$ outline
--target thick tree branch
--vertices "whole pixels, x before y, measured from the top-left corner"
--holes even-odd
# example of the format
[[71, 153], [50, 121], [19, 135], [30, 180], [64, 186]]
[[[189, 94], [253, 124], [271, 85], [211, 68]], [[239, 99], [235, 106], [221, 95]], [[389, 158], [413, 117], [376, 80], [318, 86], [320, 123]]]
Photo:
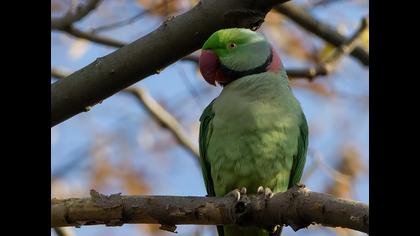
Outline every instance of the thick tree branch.
[[[291, 3], [287, 3], [289, 4], [284, 4], [275, 6], [274, 9], [280, 13], [286, 16], [292, 20], [303, 28], [312, 33], [316, 35], [334, 46], [339, 47], [347, 41], [347, 38], [339, 33], [331, 27], [320, 21], [308, 13], [306, 10]], [[351, 51], [351, 55], [358, 59], [362, 63], [367, 66], [369, 65], [369, 53], [361, 47], [357, 46]]]
[[183, 14], [165, 21], [158, 29], [106, 56], [98, 59], [92, 63], [64, 79], [58, 81], [51, 85], [51, 127], [79, 113], [87, 110], [86, 108], [95, 105], [106, 98], [152, 74], [159, 72], [163, 68], [198, 49], [211, 34], [221, 28], [235, 27], [256, 28], [262, 23], [266, 14], [274, 5], [286, 2], [288, 0], [229, 0], [223, 1], [210, 0], [199, 2], [194, 8]]
[[[130, 87], [125, 89], [121, 90], [121, 92], [130, 94], [134, 96], [138, 101], [152, 117], [155, 120], [163, 127], [170, 131], [180, 145], [181, 145], [191, 154], [198, 160], [199, 156], [199, 151], [196, 145], [192, 142], [187, 133], [179, 122], [163, 107], [152, 97], [148, 94], [146, 90], [140, 88]], [[52, 68], [51, 71], [51, 76], [61, 80], [69, 75], [62, 71]]]
[[302, 186], [296, 186], [283, 193], [277, 193], [270, 200], [265, 200], [263, 195], [242, 195], [238, 203], [231, 197], [190, 197], [168, 196], [122, 196], [118, 194], [106, 196], [91, 190], [91, 198], [76, 198], [60, 200], [56, 199], [51, 199], [52, 209], [52, 227], [91, 225], [104, 224], [108, 226], [120, 226], [127, 223], [136, 224], [161, 224], [167, 229], [175, 230], [177, 224], [216, 225], [222, 225], [235, 224], [247, 226], [253, 225], [265, 228], [278, 224], [291, 226], [295, 231], [313, 224], [320, 224], [332, 227], [343, 227], [369, 233], [369, 206], [362, 203], [335, 197], [328, 194], [312, 192]]
[[51, 20], [51, 28], [54, 29], [62, 29], [66, 28], [70, 26], [75, 22], [81, 19], [86, 16], [98, 6], [101, 0], [90, 0], [84, 5], [78, 5], [75, 10], [75, 12], [72, 12], [72, 8], [71, 7], [63, 17], [53, 18]]

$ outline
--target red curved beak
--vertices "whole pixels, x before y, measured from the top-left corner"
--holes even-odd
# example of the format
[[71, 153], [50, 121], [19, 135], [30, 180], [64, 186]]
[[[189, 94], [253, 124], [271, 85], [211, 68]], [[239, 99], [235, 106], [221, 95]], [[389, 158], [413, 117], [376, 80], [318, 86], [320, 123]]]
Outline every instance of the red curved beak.
[[213, 52], [209, 50], [202, 50], [199, 60], [199, 64], [200, 72], [206, 81], [210, 84], [216, 86], [216, 80], [220, 63], [218, 58], [216, 54]]

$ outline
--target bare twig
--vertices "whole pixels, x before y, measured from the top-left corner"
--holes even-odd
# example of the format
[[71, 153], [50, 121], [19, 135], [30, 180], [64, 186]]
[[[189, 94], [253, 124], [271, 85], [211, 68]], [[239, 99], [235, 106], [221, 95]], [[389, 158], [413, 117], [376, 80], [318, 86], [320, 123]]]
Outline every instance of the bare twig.
[[89, 0], [85, 5], [81, 6], [81, 5], [77, 6], [75, 14], [73, 13], [71, 7], [68, 11], [64, 16], [59, 18], [55, 18], [51, 20], [51, 29], [60, 31], [65, 32], [76, 37], [85, 39], [90, 41], [109, 46], [116, 47], [122, 47], [127, 44], [117, 40], [97, 35], [93, 33], [85, 32], [74, 27], [74, 23], [84, 17], [97, 7], [101, 0]]
[[96, 27], [90, 30], [91, 33], [97, 33], [103, 31], [111, 30], [117, 28], [130, 24], [131, 24], [148, 13], [150, 12], [148, 10], [144, 10], [129, 18], [115, 22], [108, 24]]
[[161, 224], [167, 229], [175, 230], [177, 224], [216, 225], [239, 224], [237, 225], [257, 226], [265, 228], [275, 225], [290, 225], [295, 231], [315, 223], [333, 227], [343, 227], [369, 233], [369, 209], [368, 205], [358, 202], [335, 197], [328, 194], [313, 192], [301, 185], [294, 187], [283, 193], [277, 193], [271, 199], [266, 200], [263, 194], [257, 195], [242, 195], [239, 201], [231, 197], [191, 197], [169, 196], [122, 196], [118, 194], [106, 196], [91, 189], [91, 198], [55, 199], [51, 199], [52, 213], [51, 227], [91, 225], [104, 224], [108, 226], [120, 226], [127, 223], [136, 224]]
[[63, 17], [53, 18], [51, 20], [51, 28], [54, 29], [62, 29], [66, 28], [70, 26], [75, 22], [81, 19], [86, 16], [98, 6], [101, 0], [90, 0], [84, 5], [78, 5], [75, 10], [75, 12], [72, 12], [72, 8], [71, 7]]
[[[365, 30], [369, 27], [369, 21], [368, 17], [364, 17], [361, 21], [360, 27], [358, 29], [353, 35], [335, 50], [330, 57], [327, 58], [324, 63], [326, 65], [327, 69], [327, 71], [331, 71], [335, 66], [334, 65], [340, 61], [343, 57], [353, 51], [353, 50], [357, 45], [358, 41], [357, 41]], [[329, 68], [328, 67], [331, 67], [331, 69]]]
[[305, 170], [304, 176], [302, 177], [301, 182], [307, 182], [307, 181], [314, 172], [319, 168], [336, 182], [340, 184], [348, 184], [350, 180], [351, 175], [344, 174], [327, 164], [323, 158], [320, 152], [316, 151], [318, 150], [311, 150], [309, 151], [313, 160], [310, 166], [307, 168]]
[[62, 30], [62, 31], [67, 33], [75, 37], [82, 38], [96, 43], [118, 48], [121, 47], [125, 46], [127, 43], [119, 41], [115, 39], [110, 38], [103, 36], [98, 35], [93, 33], [85, 32], [74, 27], [74, 26], [70, 26], [66, 28]]
[[[169, 130], [174, 136], [179, 144], [180, 144], [198, 160], [199, 152], [196, 145], [192, 142], [187, 133], [179, 122], [152, 97], [143, 89], [134, 87], [128, 87], [120, 92], [127, 93], [133, 95], [153, 118], [160, 124], [165, 128]], [[65, 78], [68, 74], [59, 70], [55, 69], [51, 69], [51, 76], [56, 78], [61, 79]]]
[[130, 24], [134, 22], [145, 15], [149, 13], [153, 10], [157, 10], [165, 6], [166, 6], [166, 1], [163, 1], [153, 6], [149, 9], [146, 9], [129, 18], [112, 23], [96, 27], [89, 31], [92, 33], [97, 33], [103, 31], [109, 30], [120, 27], [125, 25]]
[[60, 31], [65, 32], [75, 37], [82, 38], [96, 43], [103, 44], [108, 46], [117, 47], [122, 47], [127, 44], [114, 39], [108, 38], [104, 36], [100, 36], [93, 33], [85, 32], [74, 27], [73, 23], [81, 19], [91, 12], [99, 4], [100, 0], [90, 0], [83, 6], [78, 6], [75, 13], [72, 13], [71, 8], [69, 10], [66, 15], [60, 18], [56, 18], [51, 20], [51, 29]]
[[331, 177], [334, 181], [346, 184], [350, 181], [350, 176], [342, 173], [330, 166], [325, 162], [321, 156], [322, 155], [318, 152], [313, 151], [313, 156], [312, 154], [315, 164], [316, 162], [316, 166], [320, 167], [327, 175]]
[[[286, 4], [278, 5], [274, 7], [275, 10], [282, 14], [286, 16], [305, 29], [321, 38], [334, 46], [339, 47], [347, 41], [346, 37], [342, 35], [332, 28], [324, 23], [320, 21], [311, 15], [304, 9], [291, 3]], [[361, 47], [357, 46], [351, 50], [351, 55], [356, 58], [362, 63], [367, 66], [369, 65], [369, 53]]]
[[165, 128], [169, 130], [174, 136], [178, 142], [198, 160], [199, 152], [197, 146], [191, 140], [189, 136], [179, 122], [167, 111], [156, 101], [143, 89], [133, 87], [129, 87], [129, 88], [122, 90], [131, 94], [136, 97], [143, 107], [151, 114], [153, 118]]
[[362, 19], [361, 24], [357, 31], [344, 43], [334, 50], [330, 56], [325, 59], [325, 61], [318, 65], [307, 69], [288, 69], [287, 71], [288, 75], [291, 79], [304, 78], [311, 80], [319, 76], [324, 76], [329, 74], [333, 72], [336, 68], [341, 59], [347, 55], [357, 46], [358, 40], [361, 36], [364, 31], [368, 28], [368, 18], [366, 17]]

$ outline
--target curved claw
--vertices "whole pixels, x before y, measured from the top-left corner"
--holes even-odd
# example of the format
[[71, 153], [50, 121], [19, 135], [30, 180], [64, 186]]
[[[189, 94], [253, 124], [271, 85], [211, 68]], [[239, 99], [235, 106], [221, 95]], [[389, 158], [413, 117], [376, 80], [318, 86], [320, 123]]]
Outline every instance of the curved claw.
[[273, 193], [271, 189], [267, 187], [265, 189], [263, 186], [259, 186], [261, 187], [258, 187], [257, 192], [259, 194], [264, 194], [265, 199], [268, 199], [272, 197], [273, 195]]
[[244, 187], [243, 187], [239, 190], [240, 189], [235, 189], [225, 195], [227, 197], [234, 197], [237, 202], [240, 200], [241, 196], [242, 195], [246, 195], [247, 189]]
[[240, 200], [241, 193], [240, 193], [239, 189], [235, 189], [225, 195], [227, 197], [234, 197], [236, 201], [236, 202]]

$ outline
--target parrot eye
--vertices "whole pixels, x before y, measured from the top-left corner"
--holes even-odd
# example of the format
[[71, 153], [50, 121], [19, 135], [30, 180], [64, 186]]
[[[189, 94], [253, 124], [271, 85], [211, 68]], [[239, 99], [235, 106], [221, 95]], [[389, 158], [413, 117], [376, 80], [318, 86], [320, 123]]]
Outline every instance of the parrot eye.
[[238, 46], [234, 43], [232, 42], [228, 44], [228, 48], [232, 49], [237, 47]]

